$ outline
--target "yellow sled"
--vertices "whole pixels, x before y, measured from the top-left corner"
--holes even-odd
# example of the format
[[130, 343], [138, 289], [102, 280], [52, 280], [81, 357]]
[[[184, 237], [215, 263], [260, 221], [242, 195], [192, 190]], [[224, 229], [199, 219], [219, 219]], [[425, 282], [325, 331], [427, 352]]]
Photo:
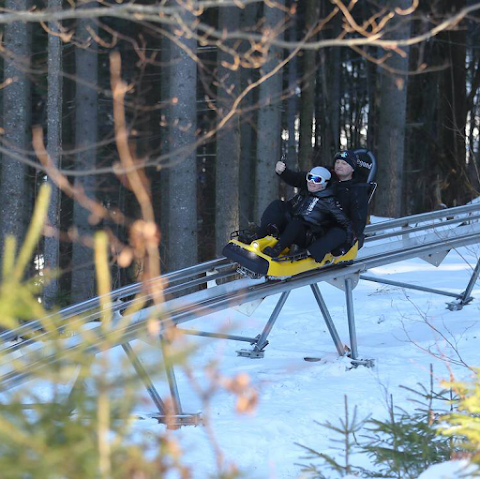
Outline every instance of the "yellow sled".
[[278, 240], [272, 236], [266, 236], [266, 237], [256, 240], [249, 244], [242, 243], [239, 240], [233, 239], [224, 247], [223, 252], [224, 256], [240, 264], [240, 271], [254, 277], [266, 276], [276, 278], [282, 278], [294, 276], [304, 272], [334, 264], [354, 261], [358, 252], [358, 241], [346, 253], [341, 256], [336, 257], [329, 253], [325, 256], [321, 262], [317, 262], [310, 256], [305, 253], [299, 254], [290, 254], [289, 248], [286, 248], [276, 259], [262, 253], [267, 246], [274, 246]]

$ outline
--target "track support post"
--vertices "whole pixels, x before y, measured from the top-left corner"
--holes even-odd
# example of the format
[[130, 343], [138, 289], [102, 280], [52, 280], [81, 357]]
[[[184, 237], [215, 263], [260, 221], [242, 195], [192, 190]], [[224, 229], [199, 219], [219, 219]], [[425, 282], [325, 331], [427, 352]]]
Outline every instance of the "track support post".
[[345, 291], [348, 321], [350, 341], [351, 353], [351, 358], [355, 360], [358, 358], [358, 353], [356, 333], [355, 319], [354, 315], [353, 294], [352, 278], [346, 277], [344, 281], [345, 287]]
[[166, 425], [168, 429], [177, 429], [182, 426], [189, 425], [196, 425], [201, 424], [201, 414], [190, 414], [182, 412], [174, 371], [165, 353], [165, 344], [161, 338], [165, 367], [172, 397], [174, 413], [168, 413], [166, 406], [162, 400], [150, 378], [148, 373], [138, 357], [128, 342], [122, 344], [122, 347], [133, 366], [137, 374], [142, 381], [147, 391], [159, 412], [148, 416], [155, 419], [159, 422]]
[[317, 284], [312, 284], [311, 287], [313, 293], [319, 307], [336, 348], [339, 356], [344, 356], [345, 352], [344, 346], [339, 336], [332, 319], [322, 295], [319, 288]]
[[138, 357], [133, 350], [129, 343], [122, 343], [122, 348], [128, 357], [138, 375], [142, 381], [147, 391], [158, 410], [161, 415], [165, 415], [165, 405], [162, 400], [151, 380], [146, 370]]
[[159, 415], [152, 415], [151, 417], [157, 419], [159, 423], [166, 424], [168, 429], [177, 429], [185, 425], [197, 425], [202, 422], [199, 414], [192, 414], [183, 412], [177, 385], [174, 369], [169, 356], [167, 340], [161, 334], [160, 339], [160, 343], [164, 361], [164, 365], [169, 385], [172, 401], [173, 414], [167, 412]]
[[264, 358], [264, 350], [268, 343], [267, 338], [273, 327], [291, 291], [284, 291], [281, 295], [279, 300], [262, 333], [256, 339], [256, 343], [253, 349], [249, 350], [245, 349], [237, 351], [237, 355], [241, 357], [247, 357], [251, 359], [259, 359]]
[[359, 366], [372, 367], [374, 366], [374, 359], [358, 359], [358, 352], [356, 331], [353, 298], [353, 290], [354, 284], [351, 276], [346, 276], [344, 281], [347, 311], [351, 351], [351, 355], [350, 353], [352, 367], [355, 368]]

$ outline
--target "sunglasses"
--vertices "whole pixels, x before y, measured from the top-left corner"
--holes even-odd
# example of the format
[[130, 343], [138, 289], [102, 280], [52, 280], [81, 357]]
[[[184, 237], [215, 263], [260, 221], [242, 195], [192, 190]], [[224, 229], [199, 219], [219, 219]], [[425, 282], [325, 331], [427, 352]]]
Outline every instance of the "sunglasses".
[[315, 184], [320, 184], [326, 181], [324, 179], [322, 176], [314, 175], [309, 173], [308, 175], [307, 173], [307, 181], [313, 182]]

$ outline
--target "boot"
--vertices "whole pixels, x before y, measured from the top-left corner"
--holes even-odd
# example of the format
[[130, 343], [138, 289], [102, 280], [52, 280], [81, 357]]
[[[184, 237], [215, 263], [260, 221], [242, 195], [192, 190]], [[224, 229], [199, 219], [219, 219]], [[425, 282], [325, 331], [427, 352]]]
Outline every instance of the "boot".
[[270, 235], [278, 239], [280, 235], [280, 230], [278, 226], [276, 224], [270, 223], [269, 225], [268, 223], [266, 230], [268, 235]]
[[269, 246], [264, 249], [263, 252], [264, 254], [273, 258], [275, 258], [279, 256], [281, 252], [285, 249], [283, 246], [278, 243], [276, 243], [273, 247]]
[[238, 240], [243, 243], [248, 244], [260, 238], [260, 236], [258, 233], [259, 228], [257, 227], [255, 223], [253, 223], [249, 222], [248, 227], [245, 229], [239, 231]]
[[301, 247], [296, 244], [292, 244], [289, 249], [289, 256], [297, 255], [304, 251]]
[[254, 231], [250, 231], [246, 230], [239, 234], [238, 239], [241, 242], [245, 244], [249, 244], [254, 241], [260, 238], [260, 236]]

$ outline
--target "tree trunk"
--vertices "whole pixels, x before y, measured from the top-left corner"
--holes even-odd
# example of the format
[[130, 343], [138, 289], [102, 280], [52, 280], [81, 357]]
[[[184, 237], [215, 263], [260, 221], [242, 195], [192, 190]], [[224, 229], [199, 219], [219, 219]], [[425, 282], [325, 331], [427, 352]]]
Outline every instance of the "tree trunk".
[[[231, 232], [239, 229], [239, 175], [240, 153], [240, 117], [236, 115], [216, 134], [216, 179], [215, 188], [216, 192], [215, 199], [215, 234], [216, 253], [220, 255], [223, 247], [230, 237]], [[217, 60], [218, 65], [217, 76], [218, 80], [217, 95], [219, 121], [230, 111], [236, 98], [240, 92], [240, 73], [238, 69], [229, 68], [227, 64], [233, 64], [232, 54], [219, 49]], [[236, 7], [219, 7], [219, 29], [226, 32], [238, 31], [240, 26], [240, 10]], [[223, 44], [230, 49], [235, 49], [235, 42], [227, 40]]]
[[[480, 127], [479, 117], [480, 109], [478, 103], [473, 99], [477, 98], [480, 85], [480, 60], [478, 50], [474, 47], [468, 52], [471, 59], [470, 77], [471, 79], [471, 87], [467, 97], [467, 109], [470, 121], [469, 128], [470, 132], [469, 151], [469, 163], [468, 168], [469, 180], [475, 196], [480, 196], [480, 164], [477, 157], [480, 153], [480, 146], [476, 140], [478, 128]], [[478, 149], [475, 150], [475, 143]]]
[[[466, 38], [465, 29], [461, 26], [455, 30], [444, 32], [441, 36], [443, 48], [443, 57], [448, 63], [448, 68], [444, 70], [441, 80], [439, 116], [439, 160], [441, 168], [442, 192], [443, 203], [450, 207], [464, 204], [472, 196], [468, 192], [468, 186], [469, 182], [467, 173], [465, 132], [466, 122]], [[466, 0], [457, 0], [449, 1], [445, 0], [444, 12], [449, 16], [466, 7]]]
[[[256, 175], [256, 183], [255, 194], [256, 198], [255, 213], [255, 221], [259, 221], [264, 210], [270, 202], [278, 197], [278, 179], [274, 171], [276, 162], [281, 159], [281, 114], [282, 70], [280, 70], [261, 84], [259, 94], [260, 108], [258, 114], [257, 156]], [[264, 3], [264, 10], [265, 28], [274, 29], [280, 25], [285, 15], [281, 9], [285, 5], [285, 0], [280, 0], [270, 6]], [[264, 75], [270, 73], [283, 59], [281, 50], [271, 47], [269, 51], [269, 56], [260, 73]], [[279, 33], [277, 38], [282, 38], [283, 34]]]
[[[313, 120], [315, 101], [315, 85], [316, 60], [317, 52], [314, 50], [305, 50], [303, 56], [303, 75], [301, 92], [300, 119], [299, 156], [298, 162], [300, 170], [307, 171], [311, 169], [312, 165], [312, 158]], [[306, 0], [305, 11], [305, 32], [308, 32], [312, 27], [316, 25], [318, 18], [318, 0]], [[315, 41], [315, 35], [311, 40]]]
[[[185, 51], [173, 42], [170, 48], [170, 75], [169, 79], [170, 93], [170, 98], [177, 100], [172, 102], [169, 125], [170, 163], [168, 185], [169, 198], [168, 225], [169, 246], [168, 255], [168, 270], [177, 270], [197, 263], [198, 256], [197, 243], [197, 173], [196, 150], [188, 151], [188, 147], [194, 143], [196, 134], [197, 96], [197, 64]], [[196, 40], [186, 34], [178, 39], [191, 51], [195, 54], [197, 47]], [[195, 19], [189, 12], [183, 12], [183, 21], [190, 25]], [[179, 151], [187, 147], [187, 151]]]
[[[297, 91], [298, 87], [298, 57], [294, 56], [287, 64], [287, 93], [288, 97], [286, 101], [286, 125], [288, 133], [287, 149], [286, 154], [286, 163], [288, 167], [293, 170], [298, 170], [298, 142], [297, 135], [298, 131], [296, 121], [298, 113], [298, 95]], [[287, 32], [289, 41], [293, 42], [297, 41], [297, 34], [298, 30], [296, 16]], [[291, 186], [284, 184], [285, 192], [285, 198], [292, 198], [294, 190]]]
[[[4, 82], [12, 81], [3, 91], [3, 137], [6, 141], [5, 148], [13, 154], [4, 153], [1, 164], [0, 211], [0, 255], [3, 255], [4, 242], [7, 235], [11, 235], [15, 237], [19, 246], [23, 243], [30, 216], [31, 204], [31, 194], [29, 190], [27, 181], [28, 167], [16, 157], [24, 157], [26, 151], [30, 150], [30, 84], [27, 75], [30, 63], [31, 47], [30, 29], [28, 24], [17, 22], [5, 24], [4, 32], [3, 45], [7, 51], [11, 53], [11, 57], [4, 57]], [[29, 0], [6, 0], [5, 5], [6, 10], [26, 11], [29, 7]]]
[[[442, 42], [434, 41], [412, 46], [410, 52], [410, 70], [418, 70], [425, 62], [432, 70], [420, 75], [413, 75], [409, 77], [408, 95], [408, 106], [406, 128], [407, 137], [405, 162], [403, 178], [404, 188], [403, 215], [409, 215], [429, 211], [441, 207], [439, 155], [441, 151], [438, 135], [438, 123], [440, 78], [442, 77], [445, 60]], [[421, 35], [431, 28], [429, 20], [431, 5], [424, 3], [419, 11], [419, 20], [412, 22], [412, 36]], [[436, 72], [434, 67], [440, 67]]]
[[[366, 143], [368, 148], [372, 151], [376, 151], [376, 134], [375, 127], [376, 129], [375, 119], [377, 116], [377, 98], [375, 94], [377, 90], [375, 87], [377, 80], [377, 70], [374, 62], [368, 61], [366, 66], [367, 84], [367, 92], [369, 109], [368, 112], [368, 122], [367, 139]], [[366, 51], [375, 58], [377, 50], [376, 48], [371, 48]]]
[[[98, 95], [96, 90], [98, 83], [98, 55], [97, 46], [87, 29], [92, 29], [95, 33], [98, 29], [96, 23], [87, 19], [77, 20], [77, 28], [76, 37], [83, 47], [77, 46], [76, 51], [76, 74], [77, 78], [75, 104], [76, 113], [75, 120], [75, 145], [77, 151], [75, 155], [75, 170], [94, 172], [96, 166], [98, 110]], [[73, 217], [73, 227], [77, 230], [79, 237], [74, 241], [72, 251], [72, 302], [82, 301], [93, 296], [95, 292], [95, 274], [93, 258], [93, 251], [89, 243], [95, 231], [89, 220], [90, 212], [75, 201]], [[91, 197], [95, 197], [95, 176], [91, 173], [85, 176], [75, 177], [75, 186], [84, 190], [85, 194]]]
[[471, 166], [472, 174], [472, 179], [474, 186], [476, 189], [478, 195], [480, 195], [480, 144], [479, 146], [478, 144], [476, 153], [472, 156], [472, 168]]
[[[243, 113], [241, 120], [240, 133], [241, 140], [239, 182], [239, 216], [240, 228], [246, 228], [249, 222], [253, 220], [254, 216], [254, 194], [251, 186], [255, 184], [255, 135], [254, 120], [255, 116], [253, 112]], [[243, 31], [253, 28], [257, 20], [258, 4], [254, 3], [246, 6], [243, 11], [241, 17]], [[243, 92], [253, 79], [255, 74], [253, 69], [246, 68], [242, 68], [240, 73], [241, 77], [241, 87]], [[243, 110], [252, 110], [252, 106], [254, 102], [254, 91], [248, 94], [242, 101], [241, 105]], [[241, 54], [251, 47], [250, 43], [243, 41], [239, 47]]]
[[[62, 146], [62, 106], [63, 94], [62, 59], [62, 45], [59, 37], [49, 33], [48, 40], [48, 80], [47, 103], [47, 151], [55, 166], [60, 167]], [[49, 178], [52, 189], [52, 193], [48, 211], [48, 221], [52, 230], [52, 234], [46, 236], [44, 243], [44, 266], [52, 271], [59, 271], [60, 263], [60, 252], [58, 236], [53, 233], [60, 230], [60, 191]], [[44, 306], [50, 309], [55, 303], [58, 295], [59, 283], [57, 278], [53, 277], [50, 282], [45, 284], [43, 292]], [[49, 10], [61, 10], [63, 0], [48, 0], [48, 6]], [[49, 29], [53, 32], [59, 33], [58, 22], [49, 22]]]
[[[379, 160], [379, 165], [377, 179], [380, 186], [376, 194], [375, 215], [386, 217], [400, 217], [402, 212], [402, 180], [404, 164], [404, 155], [407, 88], [407, 75], [394, 73], [381, 68], [378, 72], [380, 79], [378, 126], [377, 130], [378, 140], [378, 148], [377, 153]], [[386, 62], [386, 66], [393, 69], [397, 72], [408, 72], [408, 49], [402, 48], [406, 55], [403, 57], [396, 53], [392, 53], [391, 57]], [[410, 33], [410, 23], [401, 24], [402, 16], [397, 22], [397, 29], [388, 37], [391, 39], [408, 38]], [[396, 8], [404, 10], [410, 6], [409, 0], [395, 0], [388, 3], [392, 10]]]
[[[164, 161], [160, 173], [160, 191], [152, 190], [152, 195], [155, 202], [159, 201], [160, 216], [159, 221], [161, 234], [160, 249], [161, 266], [163, 272], [168, 270], [169, 233], [168, 229], [169, 225], [169, 219], [168, 217], [170, 209], [169, 188], [169, 168], [164, 167], [166, 161]], [[170, 50], [172, 43], [166, 36], [162, 36], [161, 41], [161, 63], [166, 66], [161, 77], [161, 89], [160, 94], [162, 103], [168, 106], [170, 99], [170, 89], [169, 84], [172, 76], [169, 71], [173, 67], [170, 63]], [[163, 155], [169, 152], [169, 141], [171, 118], [170, 120], [171, 108], [167, 107], [160, 111], [161, 118], [160, 125], [160, 154]]]
[[340, 131], [341, 78], [341, 48], [333, 48], [328, 50], [322, 50], [320, 53], [322, 60], [317, 74], [319, 79], [319, 84], [320, 108], [321, 114], [316, 118], [318, 135], [321, 146], [320, 150], [321, 154], [321, 164], [328, 164], [336, 151], [339, 149]]
[[[322, 164], [327, 165], [331, 164], [334, 153], [339, 149], [340, 133], [340, 113], [341, 97], [342, 75], [342, 53], [343, 49], [336, 47], [330, 47], [319, 50], [320, 57], [317, 72], [317, 97], [316, 102], [317, 106], [316, 123], [316, 146], [320, 156], [314, 160], [314, 165]], [[328, 29], [320, 34], [322, 38], [337, 38], [341, 32], [341, 18], [337, 15], [330, 21], [332, 30]], [[332, 5], [325, 1], [322, 4], [322, 19], [330, 13]]]

